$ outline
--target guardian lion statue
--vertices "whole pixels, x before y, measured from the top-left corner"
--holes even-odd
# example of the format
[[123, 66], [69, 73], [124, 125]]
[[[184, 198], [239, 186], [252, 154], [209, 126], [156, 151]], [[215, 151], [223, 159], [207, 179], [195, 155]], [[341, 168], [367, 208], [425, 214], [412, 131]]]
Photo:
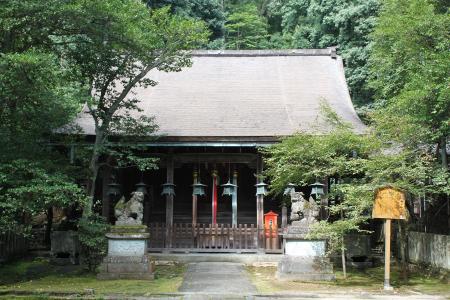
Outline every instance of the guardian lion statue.
[[144, 193], [140, 192], [133, 192], [131, 197], [129, 201], [125, 202], [125, 197], [122, 197], [115, 206], [116, 225], [142, 225], [143, 213], [143, 209]]

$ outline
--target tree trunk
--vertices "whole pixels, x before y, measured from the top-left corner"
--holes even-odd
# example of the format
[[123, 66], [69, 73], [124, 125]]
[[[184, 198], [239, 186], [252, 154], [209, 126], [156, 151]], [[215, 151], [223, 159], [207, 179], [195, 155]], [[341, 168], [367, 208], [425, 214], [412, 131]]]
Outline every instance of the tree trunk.
[[89, 169], [90, 177], [88, 183], [88, 200], [84, 207], [83, 212], [83, 217], [89, 216], [92, 212], [93, 205], [94, 201], [96, 182], [98, 174], [99, 168], [100, 149], [102, 145], [103, 141], [103, 133], [100, 129], [96, 128], [96, 134], [93, 149], [92, 155], [90, 160]]
[[[441, 164], [444, 169], [448, 169], [448, 162], [446, 144], [447, 146], [447, 137], [445, 136], [444, 135], [441, 139], [439, 144], [440, 148], [441, 160]], [[449, 233], [450, 231], [450, 198], [446, 194], [447, 208], [448, 230]]]
[[[348, 278], [347, 277], [346, 270], [346, 265], [345, 248], [345, 233], [342, 233], [342, 239], [341, 254], [342, 264], [344, 279]], [[344, 218], [344, 214], [342, 208], [340, 212], [341, 218], [342, 221]]]
[[399, 221], [398, 226], [399, 230], [400, 242], [400, 247], [401, 267], [401, 277], [404, 282], [408, 282], [408, 265], [406, 256], [407, 248], [407, 242], [406, 225], [406, 221], [400, 220]]
[[447, 169], [448, 167], [447, 153], [446, 148], [447, 138], [448, 137], [444, 136], [441, 138], [440, 145], [441, 163], [443, 168]]
[[51, 236], [53, 220], [53, 207], [51, 207], [47, 209], [47, 213], [46, 214], [47, 216], [47, 220], [45, 234], [45, 244], [49, 249], [51, 246]]
[[345, 251], [344, 236], [342, 236], [342, 240], [341, 253], [342, 264], [344, 280], [345, 279], [347, 278], [346, 269], [346, 262]]

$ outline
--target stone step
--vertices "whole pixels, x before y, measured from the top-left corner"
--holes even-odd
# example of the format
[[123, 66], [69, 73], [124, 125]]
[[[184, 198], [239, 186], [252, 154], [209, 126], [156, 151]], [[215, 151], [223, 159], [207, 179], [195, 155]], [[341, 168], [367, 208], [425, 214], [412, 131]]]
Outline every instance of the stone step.
[[281, 254], [239, 254], [233, 253], [227, 254], [197, 253], [186, 254], [166, 253], [151, 253], [150, 256], [154, 259], [156, 264], [179, 263], [211, 262], [220, 262], [241, 263], [246, 265], [257, 266], [277, 266], [278, 262], [281, 260], [282, 256]]

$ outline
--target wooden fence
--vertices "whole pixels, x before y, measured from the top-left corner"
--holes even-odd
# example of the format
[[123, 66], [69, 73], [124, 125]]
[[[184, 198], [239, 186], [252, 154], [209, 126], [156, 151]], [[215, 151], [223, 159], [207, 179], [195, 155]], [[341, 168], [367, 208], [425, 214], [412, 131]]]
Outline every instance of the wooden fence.
[[3, 262], [15, 257], [19, 257], [25, 255], [28, 250], [28, 239], [24, 237], [13, 232], [8, 232], [0, 236], [0, 262]]
[[[198, 224], [194, 225], [189, 223], [175, 223], [169, 233], [166, 233], [166, 227], [164, 223], [149, 223], [150, 238], [149, 247], [150, 251], [160, 251], [164, 249], [168, 249], [187, 252], [255, 252], [259, 249], [258, 240], [261, 239], [262, 248], [265, 248], [269, 252], [281, 252], [281, 245], [278, 230], [274, 229], [266, 230], [262, 229], [258, 230], [254, 224], [238, 224], [238, 226], [231, 226], [231, 224]], [[166, 235], [170, 237], [166, 241]]]

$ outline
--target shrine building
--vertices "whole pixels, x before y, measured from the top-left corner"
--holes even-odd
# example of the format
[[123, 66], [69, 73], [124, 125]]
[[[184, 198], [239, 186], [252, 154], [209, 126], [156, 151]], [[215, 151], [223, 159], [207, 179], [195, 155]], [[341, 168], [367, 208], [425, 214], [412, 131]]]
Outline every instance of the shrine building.
[[[146, 76], [159, 83], [154, 87], [136, 88], [134, 96], [141, 101], [139, 105], [147, 116], [154, 116], [159, 128], [158, 139], [142, 142], [145, 146], [145, 155], [159, 157], [159, 169], [141, 172], [135, 168], [104, 169], [99, 176], [96, 199], [102, 199], [102, 214], [114, 224], [114, 204], [122, 195], [128, 200], [132, 191], [140, 189], [146, 192], [144, 207], [144, 220], [150, 231], [149, 251], [214, 252], [278, 252], [281, 248], [279, 236], [287, 222], [287, 208], [282, 206], [281, 198], [268, 197], [265, 192], [265, 182], [260, 175], [264, 167], [259, 149], [279, 142], [280, 138], [291, 135], [298, 131], [314, 134], [325, 134], [332, 128], [321, 115], [320, 103], [325, 102], [345, 121], [351, 124], [356, 132], [362, 133], [366, 128], [357, 115], [352, 104], [344, 73], [343, 60], [332, 47], [328, 49], [193, 51], [193, 66], [177, 72], [152, 71]], [[92, 117], [83, 112], [76, 121], [88, 138], [95, 134]], [[304, 187], [305, 196], [309, 198], [310, 188]], [[267, 229], [269, 225], [272, 231], [268, 234]]]

